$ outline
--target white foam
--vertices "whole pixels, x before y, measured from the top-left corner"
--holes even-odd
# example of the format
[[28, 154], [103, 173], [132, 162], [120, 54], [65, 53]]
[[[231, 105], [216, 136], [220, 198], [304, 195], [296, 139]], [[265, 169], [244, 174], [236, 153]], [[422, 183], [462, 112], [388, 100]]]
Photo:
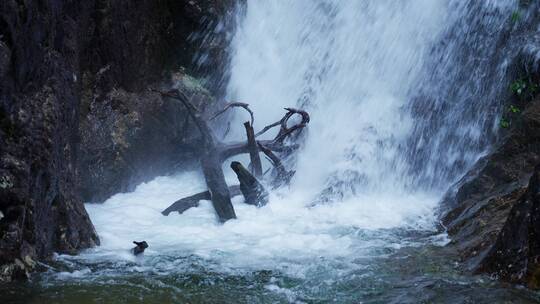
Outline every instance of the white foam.
[[129, 252], [133, 240], [146, 240], [151, 247], [145, 251], [145, 256], [169, 255], [184, 256], [194, 255], [204, 259], [210, 259], [234, 268], [272, 267], [284, 261], [301, 261], [321, 257], [329, 258], [356, 257], [361, 253], [360, 247], [369, 247], [374, 245], [369, 239], [360, 244], [354, 232], [360, 230], [371, 230], [404, 226], [425, 229], [433, 229], [431, 215], [435, 200], [427, 197], [397, 197], [389, 195], [374, 197], [359, 197], [347, 202], [310, 208], [306, 207], [305, 195], [297, 192], [294, 196], [289, 196], [287, 190], [272, 193], [269, 205], [259, 208], [244, 204], [240, 197], [233, 200], [238, 219], [219, 225], [210, 201], [202, 201], [200, 207], [191, 209], [182, 214], [173, 213], [165, 217], [160, 212], [177, 199], [204, 190], [203, 178], [197, 173], [189, 172], [170, 177], [161, 177], [137, 187], [134, 192], [115, 195], [101, 205], [87, 204], [86, 207], [101, 239], [101, 246], [86, 253], [85, 258], [137, 262], [136, 258]]

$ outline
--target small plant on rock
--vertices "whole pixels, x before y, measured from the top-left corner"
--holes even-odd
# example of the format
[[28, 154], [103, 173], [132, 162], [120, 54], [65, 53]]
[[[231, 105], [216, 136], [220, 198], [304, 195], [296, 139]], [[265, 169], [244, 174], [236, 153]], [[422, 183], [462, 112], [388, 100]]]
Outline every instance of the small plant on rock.
[[503, 128], [509, 128], [510, 124], [510, 122], [505, 118], [501, 118], [500, 123], [500, 127]]
[[522, 96], [525, 91], [527, 87], [527, 86], [526, 82], [522, 79], [518, 79], [511, 83], [510, 88], [511, 92], [518, 96]]
[[518, 107], [514, 105], [510, 105], [508, 111], [511, 113], [516, 114], [521, 112], [521, 111]]
[[533, 98], [538, 93], [540, 88], [538, 84], [526, 78], [521, 78], [514, 81], [510, 84], [510, 91], [515, 95], [521, 99], [519, 100], [525, 101]]

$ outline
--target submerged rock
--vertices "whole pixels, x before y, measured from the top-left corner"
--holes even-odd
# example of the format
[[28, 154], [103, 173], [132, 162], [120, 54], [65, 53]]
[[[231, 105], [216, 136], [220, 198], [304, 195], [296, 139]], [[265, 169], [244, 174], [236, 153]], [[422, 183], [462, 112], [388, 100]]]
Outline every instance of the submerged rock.
[[148, 246], [147, 242], [146, 241], [136, 242], [138, 241], [133, 241], [133, 243], [137, 246], [132, 249], [132, 253], [137, 256], [138, 255], [142, 254]]

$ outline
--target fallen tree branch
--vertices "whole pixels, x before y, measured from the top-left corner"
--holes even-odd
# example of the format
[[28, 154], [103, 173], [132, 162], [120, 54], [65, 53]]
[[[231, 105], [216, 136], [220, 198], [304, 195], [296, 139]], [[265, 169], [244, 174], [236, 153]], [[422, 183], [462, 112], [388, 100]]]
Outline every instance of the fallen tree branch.
[[[287, 136], [291, 135], [294, 131], [302, 129], [307, 126], [310, 120], [309, 114], [305, 111], [292, 108], [285, 108], [288, 112], [282, 120], [281, 125], [280, 131], [276, 137], [275, 137], [274, 141], [279, 142], [283, 141]], [[289, 128], [287, 126], [288, 120], [295, 114], [300, 114], [302, 119], [300, 123], [296, 124]]]
[[276, 177], [273, 182], [274, 187], [278, 187], [284, 184], [288, 184], [294, 175], [296, 171], [287, 171], [284, 166], [280, 158], [262, 144], [258, 143], [260, 149], [268, 158], [270, 162], [276, 170]]
[[[177, 212], [180, 214], [193, 207], [198, 207], [201, 200], [211, 200], [211, 196], [210, 191], [207, 190], [193, 195], [188, 197], [183, 198], [177, 201], [163, 211], [162, 212], [163, 215], [168, 216], [172, 212]], [[239, 185], [229, 187], [229, 192], [232, 198], [239, 195], [242, 195]]]
[[246, 204], [254, 205], [258, 207], [261, 207], [267, 204], [269, 195], [263, 185], [239, 162], [234, 161], [231, 163], [231, 167], [236, 174], [238, 179], [240, 183], [240, 189], [245, 199]]
[[[235, 142], [237, 143], [224, 144], [219, 147], [221, 156], [223, 161], [227, 159], [236, 155], [249, 153], [249, 145], [245, 142]], [[282, 143], [276, 143], [272, 140], [262, 140], [257, 142], [264, 144], [263, 145], [272, 151], [282, 153], [289, 154], [293, 152], [301, 146], [298, 144], [283, 145]]]
[[[282, 119], [265, 127], [255, 135], [257, 137], [263, 134], [269, 130], [277, 126], [280, 126], [280, 129], [273, 141], [276, 142], [281, 142], [287, 137], [291, 135], [294, 131], [304, 129], [302, 128], [306, 127], [310, 120], [310, 117], [308, 113], [302, 110], [297, 109], [293, 108], [285, 108], [287, 112]], [[296, 113], [302, 117], [301, 122], [296, 124], [289, 128], [287, 125], [290, 118], [295, 115]]]
[[249, 114], [251, 118], [251, 124], [253, 127], [254, 119], [254, 115], [252, 111], [249, 107], [249, 104], [240, 102], [230, 102], [232, 103], [227, 103], [225, 107], [221, 110], [214, 114], [210, 119], [211, 120], [215, 119], [215, 118], [224, 113], [229, 109], [235, 107], [240, 107], [245, 109]]

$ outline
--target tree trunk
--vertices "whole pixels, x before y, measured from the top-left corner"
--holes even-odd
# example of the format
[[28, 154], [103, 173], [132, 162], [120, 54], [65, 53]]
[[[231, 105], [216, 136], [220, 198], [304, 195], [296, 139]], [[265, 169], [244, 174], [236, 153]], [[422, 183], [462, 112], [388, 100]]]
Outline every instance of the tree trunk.
[[201, 158], [201, 164], [203, 173], [205, 177], [206, 183], [210, 193], [212, 203], [221, 222], [225, 222], [231, 219], [235, 219], [236, 215], [230, 199], [230, 193], [222, 170], [220, 158], [215, 149], [205, 151]]
[[259, 149], [257, 143], [255, 139], [255, 135], [253, 127], [249, 122], [245, 122], [244, 125], [246, 131], [247, 141], [250, 156], [252, 172], [256, 178], [260, 178], [262, 175], [262, 165], [261, 160], [259, 154]]

